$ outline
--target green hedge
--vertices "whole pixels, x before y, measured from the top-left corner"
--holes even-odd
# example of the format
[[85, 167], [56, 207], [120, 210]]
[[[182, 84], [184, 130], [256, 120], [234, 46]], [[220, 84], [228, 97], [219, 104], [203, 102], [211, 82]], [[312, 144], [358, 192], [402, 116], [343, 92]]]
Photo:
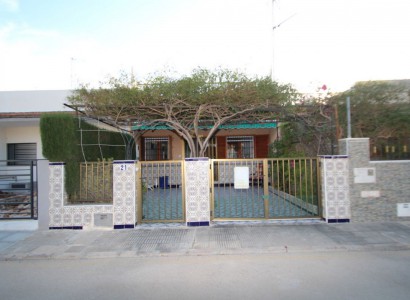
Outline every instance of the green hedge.
[[[130, 136], [125, 138], [119, 133], [99, 129], [95, 126], [90, 124], [67, 113], [46, 113], [41, 116], [40, 123], [40, 131], [44, 157], [51, 161], [66, 162], [66, 191], [70, 199], [79, 189], [79, 163], [86, 161], [95, 161], [107, 159], [121, 160], [126, 158], [126, 138], [130, 139]], [[124, 145], [124, 147], [120, 146], [104, 146], [107, 145]]]

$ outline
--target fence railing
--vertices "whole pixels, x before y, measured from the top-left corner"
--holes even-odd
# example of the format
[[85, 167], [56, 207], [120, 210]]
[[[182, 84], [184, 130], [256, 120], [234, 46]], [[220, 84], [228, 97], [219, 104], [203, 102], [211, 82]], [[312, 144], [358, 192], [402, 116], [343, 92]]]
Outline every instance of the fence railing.
[[37, 219], [38, 212], [37, 197], [37, 160], [0, 160], [0, 219]]
[[71, 201], [74, 203], [113, 203], [113, 168], [112, 161], [100, 161], [98, 162], [86, 162], [80, 163], [80, 178], [79, 191], [75, 193]]
[[317, 158], [288, 158], [284, 159], [268, 159], [269, 184], [273, 189], [275, 194], [282, 198], [284, 203], [292, 205], [293, 213], [290, 214], [295, 214], [296, 211], [303, 215], [307, 212], [311, 215], [318, 215], [320, 207], [320, 195], [319, 186], [320, 182], [319, 175], [319, 163]]
[[[319, 166], [317, 158], [288, 158], [284, 159], [250, 159], [246, 160], [226, 159], [216, 159], [212, 161], [213, 182], [212, 187], [212, 199], [211, 204], [214, 218], [229, 219], [267, 219], [303, 217], [316, 217], [320, 216]], [[235, 188], [235, 169], [239, 167], [245, 167], [245, 176], [248, 176], [249, 183], [239, 188]]]
[[138, 195], [138, 207], [137, 211], [139, 212], [138, 218], [139, 222], [183, 222], [185, 217], [185, 201], [183, 183], [184, 183], [183, 174], [183, 161], [178, 161], [158, 161], [152, 162], [146, 161], [138, 163], [139, 172], [136, 180]]

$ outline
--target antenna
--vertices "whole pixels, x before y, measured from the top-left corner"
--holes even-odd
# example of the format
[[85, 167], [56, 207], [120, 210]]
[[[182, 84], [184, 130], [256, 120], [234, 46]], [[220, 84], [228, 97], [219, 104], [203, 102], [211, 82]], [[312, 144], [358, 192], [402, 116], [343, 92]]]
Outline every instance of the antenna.
[[[277, 29], [283, 24], [292, 18], [297, 14], [295, 13], [293, 14], [284, 20], [277, 24], [272, 26], [272, 57], [271, 76], [271, 80], [273, 81], [275, 77], [274, 75], [275, 57], [275, 36], [274, 34], [276, 29]], [[275, 20], [274, 15], [275, 11], [274, 6], [275, 0], [272, 0], [272, 24], [274, 24]]]

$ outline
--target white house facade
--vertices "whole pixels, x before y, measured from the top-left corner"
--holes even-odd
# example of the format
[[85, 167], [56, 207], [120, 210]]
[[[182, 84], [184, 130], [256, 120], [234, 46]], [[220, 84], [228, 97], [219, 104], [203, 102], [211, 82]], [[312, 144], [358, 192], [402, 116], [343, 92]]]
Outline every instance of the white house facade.
[[0, 160], [29, 159], [43, 159], [39, 125], [40, 117], [43, 112], [72, 111], [63, 104], [68, 102], [67, 97], [71, 94], [71, 90], [40, 90], [38, 91], [4, 91], [0, 92]]

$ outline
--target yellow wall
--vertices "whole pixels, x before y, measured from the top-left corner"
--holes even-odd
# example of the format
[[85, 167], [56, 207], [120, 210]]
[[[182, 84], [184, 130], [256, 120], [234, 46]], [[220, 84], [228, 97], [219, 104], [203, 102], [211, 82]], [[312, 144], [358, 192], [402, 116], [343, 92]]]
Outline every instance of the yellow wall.
[[171, 139], [171, 145], [172, 147], [170, 159], [173, 160], [179, 160], [184, 159], [184, 143], [183, 139], [173, 132], [166, 130], [155, 130], [157, 131], [152, 131], [148, 132], [143, 135], [144, 138], [157, 137], [170, 137]]

